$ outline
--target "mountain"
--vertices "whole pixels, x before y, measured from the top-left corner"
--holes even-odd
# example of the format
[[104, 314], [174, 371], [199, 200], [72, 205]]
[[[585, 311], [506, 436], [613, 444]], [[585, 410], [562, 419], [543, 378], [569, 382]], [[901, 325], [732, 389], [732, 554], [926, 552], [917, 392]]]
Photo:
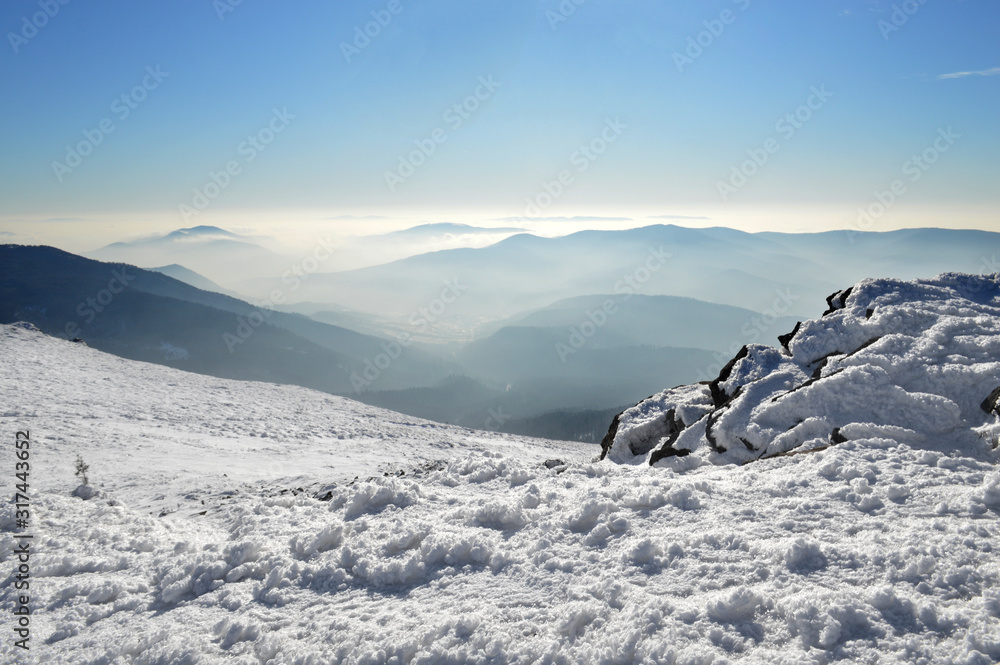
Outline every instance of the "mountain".
[[[580, 432], [590, 427], [582, 425], [593, 411], [606, 412], [612, 408], [607, 405], [631, 403], [658, 390], [664, 382], [682, 382], [710, 369], [713, 360], [709, 353], [678, 349], [638, 348], [599, 350], [585, 355], [566, 372], [551, 372], [517, 368], [510, 374], [511, 382], [506, 383], [477, 376], [454, 375], [434, 385], [394, 390], [363, 390], [350, 395], [365, 403], [428, 419], [476, 428], [554, 438], [598, 442], [602, 437], [580, 439]], [[555, 429], [557, 423], [565, 424], [566, 430]], [[566, 414], [582, 414], [581, 420]], [[596, 369], [609, 370], [604, 374], [597, 374]]]
[[[581, 296], [560, 300], [542, 308], [483, 325], [475, 331], [478, 338], [488, 337], [507, 327], [560, 329], [566, 337], [582, 327], [589, 332], [591, 326], [595, 329], [586, 340], [595, 347], [642, 345], [696, 348], [713, 351], [727, 351], [735, 344], [737, 349], [744, 343], [770, 338], [787, 331], [796, 321], [795, 317], [784, 316], [773, 309], [765, 316], [751, 310], [674, 296], [621, 295], [608, 294]], [[798, 301], [778, 302], [781, 312], [791, 311]]]
[[[454, 223], [429, 223], [387, 233], [357, 236], [343, 239], [324, 272], [340, 272], [378, 265], [430, 252], [458, 248], [487, 246], [517, 233], [522, 233], [524, 229], [505, 227], [480, 227]], [[241, 286], [254, 293], [252, 284]]]
[[1000, 273], [978, 276], [950, 272], [928, 280], [868, 279], [830, 296], [824, 317], [802, 323], [781, 339], [781, 349], [755, 344], [744, 346], [711, 383], [694, 384], [665, 390], [616, 416], [602, 445], [604, 457], [629, 464], [636, 460], [688, 469], [705, 463], [724, 464], [814, 451], [859, 440], [877, 439], [887, 446], [910, 444], [948, 454], [960, 454], [989, 458], [1000, 437], [1000, 363], [997, 352], [1000, 341]]
[[171, 265], [152, 268], [148, 270], [160, 273], [204, 291], [208, 291], [238, 297], [235, 293], [227, 290], [201, 275], [178, 264], [171, 264]]
[[199, 226], [175, 231], [166, 234], [127, 242], [118, 242], [84, 254], [89, 258], [109, 262], [119, 262], [144, 267], [180, 264], [226, 287], [243, 280], [262, 276], [279, 277], [293, 266], [294, 261], [260, 245], [260, 239], [236, 234], [213, 226]]
[[[844, 283], [853, 283], [869, 275], [900, 278], [929, 277], [946, 270], [980, 271], [989, 258], [1000, 252], [1000, 234], [957, 230], [909, 230], [880, 233], [754, 234], [723, 228], [693, 229], [670, 225], [660, 225], [622, 231], [585, 231], [554, 239], [518, 234], [486, 247], [442, 250], [357, 270], [314, 275], [295, 296], [298, 300], [337, 305], [405, 322], [426, 320], [420, 313], [435, 303], [441, 313], [436, 319], [448, 323], [458, 340], [485, 322], [505, 318], [567, 298], [606, 293], [680, 296], [762, 312], [778, 303], [793, 302], [787, 315], [812, 316], [819, 314], [816, 303]], [[276, 284], [266, 280], [240, 286], [264, 294]], [[451, 299], [449, 289], [462, 295]]]
[[[531, 432], [532, 423], [549, 436], [578, 438], [583, 427], [571, 418], [552, 413], [570, 410], [606, 410], [653, 393], [664, 381], [682, 383], [711, 370], [717, 359], [704, 350], [630, 346], [573, 348], [572, 357], [563, 363], [554, 345], [569, 342], [566, 330], [509, 328], [456, 354], [435, 355], [414, 344], [362, 334], [295, 314], [268, 310], [223, 294], [201, 290], [162, 274], [119, 264], [104, 264], [48, 247], [0, 246], [0, 322], [29, 321], [48, 333], [85, 340], [91, 346], [123, 356], [221, 377], [289, 383], [354, 396], [363, 401], [424, 418], [507, 431], [507, 420], [525, 420], [516, 431]], [[503, 413], [493, 425], [484, 425], [492, 412]], [[527, 341], [509, 332], [534, 331]], [[565, 423], [566, 432], [561, 435], [552, 423]]]
[[691, 380], [716, 360], [708, 350], [660, 346], [606, 345], [593, 344], [581, 334], [578, 338], [563, 328], [505, 327], [490, 337], [466, 345], [457, 353], [455, 360], [469, 375], [503, 383], [514, 383], [545, 378], [565, 378], [578, 385], [610, 385], [642, 377], [660, 376], [662, 382]]
[[[988, 445], [963, 446], [951, 436], [904, 440], [873, 428], [829, 449], [746, 464], [671, 470], [592, 460], [594, 446], [536, 440], [434, 424], [299, 387], [213, 378], [111, 356], [16, 324], [0, 326], [0, 422], [8, 436], [9, 487], [14, 491], [14, 451], [24, 452], [30, 507], [25, 515], [11, 502], [0, 503], [0, 604], [11, 614], [25, 606], [31, 660], [59, 665], [86, 663], [461, 663], [810, 663], [990, 663], [1000, 660], [1000, 580], [996, 572], [1000, 476]], [[984, 316], [963, 318], [969, 337], [938, 335], [940, 369], [912, 367], [941, 384], [992, 322]], [[900, 299], [920, 313], [945, 305], [954, 286], [940, 285]], [[0, 643], [2, 662], [22, 662], [20, 627], [9, 621], [10, 632]], [[27, 548], [28, 586], [16, 587], [21, 546]], [[89, 466], [86, 487], [74, 473], [77, 458]], [[873, 396], [860, 384], [854, 406]], [[864, 301], [846, 298], [852, 318]], [[888, 290], [875, 309], [894, 307]], [[969, 310], [986, 306], [966, 298]], [[817, 326], [801, 338], [816, 340]]]
[[[303, 316], [267, 310], [228, 296], [201, 290], [167, 276], [121, 264], [105, 264], [48, 247], [0, 246], [0, 322], [29, 321], [47, 333], [82, 338], [90, 345], [126, 357], [160, 363], [222, 377], [265, 380], [302, 385], [332, 392], [347, 393], [356, 389], [351, 377], [376, 374], [377, 387], [390, 388], [432, 383], [452, 371], [446, 364], [416, 349], [402, 348], [397, 342], [369, 336], [311, 320]], [[387, 367], [369, 369], [376, 362]], [[393, 355], [388, 364], [381, 358]]]
[[438, 239], [451, 236], [461, 236], [490, 235], [523, 233], [525, 229], [510, 227], [477, 227], [465, 224], [451, 223], [431, 223], [417, 226], [372, 237], [386, 239], [392, 238], [421, 239]]

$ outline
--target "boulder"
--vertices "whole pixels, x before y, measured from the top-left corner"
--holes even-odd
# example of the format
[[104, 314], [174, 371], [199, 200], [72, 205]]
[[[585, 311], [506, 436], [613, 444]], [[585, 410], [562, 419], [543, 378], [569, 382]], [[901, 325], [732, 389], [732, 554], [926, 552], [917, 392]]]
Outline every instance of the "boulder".
[[792, 332], [779, 337], [780, 349], [758, 344], [744, 345], [711, 382], [670, 388], [616, 415], [602, 444], [602, 458], [623, 464], [640, 462], [684, 468], [706, 464], [742, 463], [793, 451], [804, 451], [867, 438], [894, 439], [907, 446], [929, 442], [975, 450], [985, 445], [976, 433], [989, 416], [1000, 416], [1000, 387], [982, 402], [982, 381], [1000, 386], [1000, 366], [995, 350], [1000, 342], [1000, 292], [992, 276], [948, 274], [927, 280], [870, 279], [828, 297], [828, 308], [821, 318], [799, 323]]

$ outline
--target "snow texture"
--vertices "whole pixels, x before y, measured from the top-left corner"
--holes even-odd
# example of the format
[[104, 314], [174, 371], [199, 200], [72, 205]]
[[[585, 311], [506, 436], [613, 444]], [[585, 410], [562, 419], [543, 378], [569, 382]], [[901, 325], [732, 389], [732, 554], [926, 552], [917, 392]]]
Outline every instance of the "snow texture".
[[[735, 367], [724, 389], [760, 395], [763, 413], [748, 409], [719, 430], [734, 433], [743, 421], [757, 441], [801, 408], [803, 437], [828, 437], [827, 426], [841, 426], [843, 442], [808, 454], [774, 457], [741, 466], [691, 436], [690, 455], [664, 457], [688, 466], [624, 464], [593, 460], [596, 448], [477, 432], [419, 421], [301, 388], [215, 379], [119, 359], [18, 326], [0, 326], [0, 416], [5, 438], [29, 428], [33, 442], [33, 648], [29, 655], [14, 650], [9, 634], [0, 639], [0, 661], [84, 665], [287, 665], [439, 663], [667, 663], [672, 665], [873, 663], [983, 665], [1000, 661], [1000, 472], [988, 439], [966, 436], [973, 426], [995, 433], [995, 418], [977, 404], [999, 383], [987, 356], [998, 356], [990, 293], [963, 304], [945, 279], [932, 283], [865, 283], [846, 301], [849, 310], [881, 298], [872, 320], [900, 339], [842, 366], [883, 378], [872, 398], [892, 395], [920, 418], [915, 423], [875, 409], [840, 386], [835, 407], [807, 414], [822, 394], [773, 414], [769, 391], [790, 390], [810, 376], [806, 360], [873, 332], [843, 313], [804, 325], [791, 343], [792, 357], [759, 349]], [[621, 420], [616, 444], [675, 437], [679, 443], [712, 408], [709, 386], [669, 390]], [[0, 577], [12, 569], [13, 505], [0, 506]], [[87, 501], [72, 496], [76, 453], [90, 463], [89, 480], [101, 494]], [[888, 361], [891, 349], [914, 349], [909, 371]], [[15, 601], [9, 575], [0, 594], [4, 622]], [[950, 299], [957, 320], [930, 313]], [[0, 464], [13, 469], [12, 445], [3, 447]], [[922, 323], [893, 329], [878, 317]], [[976, 389], [958, 387], [978, 371]], [[928, 340], [940, 329], [940, 352]], [[864, 417], [844, 418], [855, 404]]]
[[670, 389], [648, 399], [620, 414], [604, 443], [604, 455], [614, 462], [655, 464], [682, 470], [705, 464], [745, 463], [751, 460], [838, 444], [845, 440], [879, 440], [884, 446], [930, 444], [981, 455], [996, 445], [998, 423], [997, 390], [1000, 385], [1000, 274], [981, 276], [945, 274], [934, 279], [911, 282], [889, 279], [868, 280], [829, 297], [830, 310], [821, 318], [798, 325], [792, 335], [782, 337], [783, 349], [756, 344], [745, 346], [714, 382]]

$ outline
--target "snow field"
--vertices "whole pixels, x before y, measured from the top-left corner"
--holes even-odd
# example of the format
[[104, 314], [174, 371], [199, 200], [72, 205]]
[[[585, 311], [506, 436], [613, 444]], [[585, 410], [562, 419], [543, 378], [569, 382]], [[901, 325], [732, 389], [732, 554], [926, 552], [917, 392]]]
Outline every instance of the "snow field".
[[[416, 481], [389, 476], [335, 488], [329, 502], [308, 495], [254, 496], [212, 506], [205, 518], [163, 519], [124, 507], [47, 492], [39, 505], [40, 532], [36, 618], [51, 628], [40, 651], [48, 662], [81, 664], [258, 663], [689, 663], [994, 663], [1000, 656], [1000, 573], [997, 514], [1000, 473], [980, 460], [932, 453], [886, 440], [860, 440], [808, 455], [764, 461], [744, 467], [707, 467], [686, 473], [603, 464], [573, 463], [563, 472], [493, 454], [466, 455]], [[0, 522], [0, 547], [9, 552], [11, 511], [5, 504]]]

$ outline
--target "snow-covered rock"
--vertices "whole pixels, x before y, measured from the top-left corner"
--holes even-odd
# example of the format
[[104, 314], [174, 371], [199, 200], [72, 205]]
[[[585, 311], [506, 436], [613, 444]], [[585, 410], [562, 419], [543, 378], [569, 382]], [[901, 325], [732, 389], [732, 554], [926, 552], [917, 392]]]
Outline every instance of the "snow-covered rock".
[[983, 451], [996, 447], [995, 428], [1000, 421], [1000, 275], [944, 274], [929, 280], [870, 279], [828, 297], [829, 308], [822, 318], [802, 323], [791, 333], [780, 337], [781, 349], [757, 344], [745, 346], [712, 382], [669, 389], [638, 404], [616, 417], [603, 444], [602, 456], [619, 463], [645, 463], [686, 469], [707, 463], [737, 463], [861, 439], [893, 443], [924, 444], [939, 449]]
[[90, 500], [100, 495], [98, 491], [86, 484], [81, 484], [73, 490], [72, 495], [83, 500]]

